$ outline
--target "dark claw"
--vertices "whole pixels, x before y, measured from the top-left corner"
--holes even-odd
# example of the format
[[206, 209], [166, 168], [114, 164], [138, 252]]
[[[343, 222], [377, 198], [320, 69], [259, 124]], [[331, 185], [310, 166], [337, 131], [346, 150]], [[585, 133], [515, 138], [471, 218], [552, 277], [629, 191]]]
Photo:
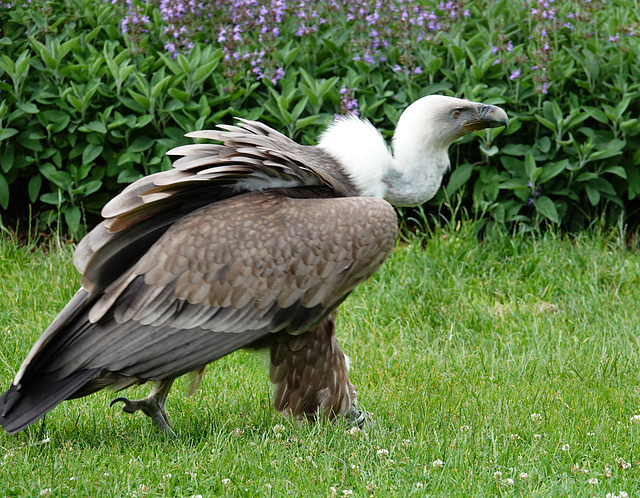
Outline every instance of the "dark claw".
[[171, 430], [172, 427], [167, 414], [163, 407], [159, 406], [156, 397], [151, 397], [139, 400], [130, 400], [127, 398], [120, 397], [113, 399], [109, 406], [111, 407], [118, 402], [124, 402], [122, 410], [127, 413], [134, 413], [139, 410], [141, 411], [151, 418], [153, 426], [162, 431]]
[[123, 402], [127, 403], [129, 401], [127, 398], [121, 397], [119, 397], [112, 400], [109, 406], [111, 407], [118, 402]]
[[358, 409], [354, 406], [350, 407], [352, 408], [344, 415], [349, 426], [357, 427], [361, 429], [373, 422], [370, 416], [366, 411], [362, 411]]

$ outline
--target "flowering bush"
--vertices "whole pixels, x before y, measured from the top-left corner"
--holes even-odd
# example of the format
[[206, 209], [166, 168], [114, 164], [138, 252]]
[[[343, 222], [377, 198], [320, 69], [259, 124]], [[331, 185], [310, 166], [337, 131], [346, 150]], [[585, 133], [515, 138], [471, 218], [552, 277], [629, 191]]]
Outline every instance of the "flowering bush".
[[389, 137], [402, 109], [424, 94], [445, 93], [503, 106], [513, 119], [508, 131], [491, 130], [480, 135], [480, 148], [469, 137], [452, 147], [453, 171], [431, 206], [456, 197], [463, 206], [489, 221], [529, 227], [551, 222], [573, 230], [600, 218], [612, 224], [622, 215], [635, 216], [640, 187], [638, 101], [637, 23], [632, 0], [605, 3], [601, 0], [440, 1], [384, 0], [327, 1], [241, 0], [108, 0], [103, 2], [32, 0], [13, 5], [2, 0], [0, 4], [0, 207], [13, 213], [23, 211], [32, 202], [47, 220], [64, 219], [71, 233], [81, 231], [83, 217], [98, 211], [108, 198], [134, 179], [169, 166], [164, 151], [185, 141], [184, 132], [231, 121], [233, 116], [264, 120], [297, 140], [313, 144], [321, 128], [337, 113], [353, 112], [372, 121]]

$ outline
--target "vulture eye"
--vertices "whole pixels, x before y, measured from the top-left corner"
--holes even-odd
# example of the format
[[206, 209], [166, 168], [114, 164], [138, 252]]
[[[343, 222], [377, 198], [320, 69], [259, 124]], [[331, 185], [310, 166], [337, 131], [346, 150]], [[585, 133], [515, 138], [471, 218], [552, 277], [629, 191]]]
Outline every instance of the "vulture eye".
[[452, 111], [452, 115], [454, 119], [458, 119], [461, 115], [462, 111], [460, 109], [456, 109]]

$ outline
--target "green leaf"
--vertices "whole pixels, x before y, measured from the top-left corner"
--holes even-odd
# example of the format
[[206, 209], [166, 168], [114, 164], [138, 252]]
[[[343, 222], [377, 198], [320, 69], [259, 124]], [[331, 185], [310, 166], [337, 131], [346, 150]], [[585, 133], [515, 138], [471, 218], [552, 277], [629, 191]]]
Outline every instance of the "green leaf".
[[172, 97], [180, 101], [181, 102], [186, 103], [189, 99], [189, 94], [186, 92], [175, 88], [171, 88], [168, 90], [168, 94]]
[[607, 124], [609, 121], [607, 117], [604, 112], [600, 109], [592, 107], [586, 106], [584, 107], [585, 111], [589, 114], [589, 116], [603, 124]]
[[589, 200], [591, 204], [591, 205], [595, 206], [599, 203], [601, 196], [600, 192], [596, 189], [592, 187], [588, 184], [586, 184], [585, 187], [585, 191]]
[[103, 150], [103, 146], [89, 143], [84, 150], [82, 156], [82, 164], [88, 164], [93, 163], [96, 158], [101, 154]]
[[525, 189], [529, 190], [529, 187], [523, 180], [513, 179], [511, 180], [507, 180], [499, 184], [499, 188], [502, 189], [512, 190], [519, 189]]
[[556, 125], [552, 122], [537, 114], [536, 113], [535, 117], [542, 125], [551, 130], [555, 132], [556, 130]]
[[483, 144], [480, 144], [480, 149], [487, 157], [491, 157], [497, 154], [499, 151], [498, 147], [496, 145], [492, 145], [489, 149], [486, 149]]
[[7, 181], [3, 175], [0, 175], [0, 207], [6, 210], [8, 208], [10, 192], [9, 191], [9, 186]]
[[564, 171], [569, 163], [568, 159], [563, 159], [563, 160], [551, 163], [547, 163], [541, 168], [542, 170], [538, 179], [538, 183], [542, 184], [550, 180], [558, 175]]
[[136, 92], [131, 89], [127, 89], [129, 94], [137, 104], [139, 104], [144, 110], [149, 109], [150, 105], [150, 99], [141, 94]]
[[448, 182], [446, 188], [446, 193], [449, 198], [456, 192], [464, 185], [468, 182], [471, 177], [473, 170], [473, 165], [469, 163], [464, 163], [458, 167], [453, 170], [451, 174]]
[[42, 182], [42, 176], [38, 175], [34, 175], [30, 180], [28, 184], [28, 193], [30, 202], [34, 203], [37, 201], [39, 193], [41, 188]]
[[531, 182], [536, 182], [539, 177], [541, 173], [541, 168], [536, 167], [536, 162], [534, 158], [533, 154], [530, 150], [525, 156], [524, 165], [527, 176]]
[[16, 77], [15, 65], [11, 58], [4, 54], [0, 59], [0, 68], [11, 77]]
[[81, 219], [81, 211], [79, 207], [75, 206], [69, 208], [64, 211], [64, 217], [67, 225], [71, 233], [76, 233], [79, 231]]
[[59, 206], [61, 203], [61, 199], [59, 191], [55, 192], [52, 192], [43, 194], [40, 198], [40, 201], [45, 203], [54, 205]]
[[93, 193], [100, 189], [103, 183], [101, 180], [90, 180], [82, 185], [82, 192], [84, 196], [88, 196]]
[[64, 190], [68, 190], [72, 185], [72, 180], [69, 174], [65, 171], [57, 170], [51, 163], [47, 163], [40, 166], [40, 172], [50, 181], [59, 187]]
[[192, 80], [194, 84], [198, 85], [202, 83], [211, 73], [214, 70], [218, 63], [218, 61], [214, 60], [199, 67], [194, 71]]
[[0, 141], [5, 140], [17, 134], [19, 130], [12, 128], [3, 128], [5, 129], [0, 129]]
[[125, 183], [129, 184], [137, 180], [143, 176], [140, 173], [134, 170], [130, 169], [125, 169], [119, 173], [117, 180], [118, 183]]
[[12, 144], [4, 144], [0, 149], [0, 168], [6, 173], [12, 169], [14, 162], [15, 157], [14, 152], [14, 148]]
[[541, 196], [534, 200], [534, 206], [537, 212], [550, 220], [555, 223], [559, 223], [559, 218], [557, 209], [553, 201], [549, 197], [545, 196]]
[[531, 150], [531, 145], [517, 144], [508, 144], [500, 148], [500, 153], [515, 156], [523, 156]]
[[147, 137], [139, 137], [128, 147], [128, 151], [133, 153], [145, 151], [154, 145], [155, 140]]
[[24, 113], [34, 114], [38, 113], [39, 110], [37, 106], [31, 102], [28, 102], [24, 103], [16, 103], [17, 107], [21, 109]]
[[151, 96], [153, 97], [157, 97], [164, 89], [167, 84], [171, 79], [171, 76], [166, 76], [157, 83], [151, 88]]
[[610, 166], [603, 171], [603, 173], [609, 173], [614, 174], [620, 177], [620, 178], [627, 179], [627, 175], [625, 170], [623, 167], [619, 166]]

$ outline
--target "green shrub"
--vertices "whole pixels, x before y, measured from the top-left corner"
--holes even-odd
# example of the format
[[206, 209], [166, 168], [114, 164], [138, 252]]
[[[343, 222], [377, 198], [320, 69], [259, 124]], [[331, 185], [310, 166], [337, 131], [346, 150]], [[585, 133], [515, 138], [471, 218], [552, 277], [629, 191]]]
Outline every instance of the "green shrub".
[[640, 191], [638, 140], [638, 44], [633, 1], [501, 1], [417, 3], [394, 0], [338, 2], [294, 2], [288, 7], [277, 1], [221, 0], [200, 5], [173, 0], [150, 3], [34, 0], [25, 6], [0, 5], [0, 208], [17, 211], [30, 203], [40, 206], [42, 221], [65, 221], [68, 231], [78, 236], [83, 230], [83, 221], [132, 180], [170, 166], [165, 151], [186, 141], [183, 133], [231, 121], [234, 116], [263, 120], [303, 143], [311, 143], [335, 113], [356, 110], [390, 136], [400, 113], [410, 102], [427, 93], [446, 93], [503, 106], [513, 119], [508, 131], [492, 130], [480, 135], [480, 147], [469, 137], [452, 148], [453, 171], [431, 206], [456, 197], [459, 203], [488, 221], [530, 227], [549, 222], [574, 230], [600, 218], [611, 223], [630, 212]]

